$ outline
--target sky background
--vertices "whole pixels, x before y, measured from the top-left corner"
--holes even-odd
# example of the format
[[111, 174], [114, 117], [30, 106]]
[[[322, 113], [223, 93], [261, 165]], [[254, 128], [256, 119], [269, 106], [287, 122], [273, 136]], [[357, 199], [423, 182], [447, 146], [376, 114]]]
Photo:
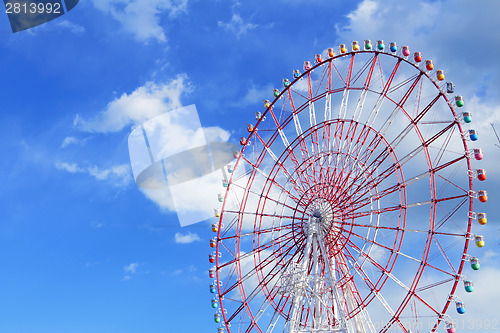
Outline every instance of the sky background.
[[381, 0], [347, 1], [318, 0], [228, 1], [192, 0], [82, 0], [73, 10], [50, 23], [12, 35], [6, 15], [0, 15], [0, 121], [1, 125], [0, 196], [0, 333], [68, 333], [216, 332], [208, 287], [210, 220], [182, 228], [168, 200], [144, 194], [134, 183], [128, 155], [127, 137], [133, 126], [172, 109], [195, 103], [203, 126], [227, 132], [233, 142], [246, 132], [246, 123], [254, 121], [254, 111], [263, 111], [261, 100], [272, 97], [272, 88], [280, 87], [282, 77], [291, 78], [292, 70], [327, 48], [365, 39], [392, 41], [421, 51], [447, 73], [464, 97], [480, 136], [488, 179], [482, 188], [489, 191], [490, 201], [484, 206], [489, 218], [485, 227], [486, 245], [481, 251], [482, 270], [475, 280], [476, 291], [468, 304], [468, 319], [499, 319], [500, 234], [498, 198], [500, 151], [489, 122], [495, 123], [500, 131], [499, 93], [500, 1], [415, 1]]

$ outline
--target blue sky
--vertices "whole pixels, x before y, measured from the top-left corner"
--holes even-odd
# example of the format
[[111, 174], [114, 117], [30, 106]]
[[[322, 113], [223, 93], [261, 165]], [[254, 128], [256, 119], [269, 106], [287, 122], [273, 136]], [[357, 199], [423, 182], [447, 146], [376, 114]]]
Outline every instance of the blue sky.
[[168, 203], [157, 202], [162, 198], [148, 197], [135, 185], [129, 164], [127, 138], [133, 126], [170, 109], [195, 103], [202, 125], [228, 131], [233, 141], [245, 133], [245, 125], [254, 119], [254, 112], [262, 109], [262, 99], [272, 97], [272, 88], [279, 87], [282, 78], [291, 76], [291, 71], [327, 48], [353, 40], [382, 39], [421, 50], [441, 64], [463, 93], [474, 113], [485, 154], [484, 167], [489, 175], [484, 189], [489, 190], [487, 237], [483, 253], [483, 286], [492, 283], [477, 295], [476, 310], [470, 309], [470, 319], [480, 315], [482, 301], [487, 311], [481, 315], [499, 318], [497, 301], [500, 291], [492, 280], [500, 274], [499, 215], [493, 208], [499, 202], [494, 189], [498, 186], [500, 148], [494, 147], [495, 139], [489, 123], [494, 122], [500, 131], [499, 85], [500, 71], [497, 61], [500, 44], [499, 2], [491, 1], [402, 1], [392, 0], [337, 1], [276, 0], [272, 1], [130, 0], [86, 0], [62, 17], [32, 30], [11, 34], [6, 15], [0, 15], [0, 76], [2, 80], [0, 121], [3, 125], [0, 167], [0, 198], [3, 208], [0, 213], [0, 333], [67, 333], [94, 332], [98, 333], [181, 332], [216, 331], [208, 290], [209, 221], [182, 228]]

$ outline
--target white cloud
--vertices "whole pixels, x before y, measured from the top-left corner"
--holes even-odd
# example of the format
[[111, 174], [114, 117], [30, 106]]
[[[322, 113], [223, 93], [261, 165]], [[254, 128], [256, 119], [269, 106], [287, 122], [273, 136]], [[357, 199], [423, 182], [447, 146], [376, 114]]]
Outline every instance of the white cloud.
[[89, 138], [80, 139], [76, 137], [70, 136], [64, 138], [62, 144], [61, 143], [61, 148], [64, 148], [68, 146], [73, 144], [78, 145], [83, 145], [88, 139]]
[[69, 145], [74, 144], [78, 142], [78, 139], [75, 137], [65, 137], [61, 145], [62, 148], [64, 148], [68, 146]]
[[231, 32], [235, 33], [238, 39], [244, 34], [249, 31], [255, 29], [259, 25], [250, 23], [245, 23], [241, 16], [239, 14], [233, 13], [231, 20], [227, 22], [218, 21], [218, 26], [223, 28], [228, 31]]
[[89, 224], [94, 228], [99, 229], [103, 227], [104, 225], [103, 223], [96, 221], [94, 221]]
[[[128, 138], [130, 159], [136, 183], [147, 197], [154, 202], [164, 211], [175, 211], [182, 226], [198, 222], [213, 217], [213, 209], [220, 206], [216, 196], [223, 189], [221, 181], [223, 176], [221, 171], [214, 171], [233, 159], [232, 149], [240, 149], [234, 144], [227, 143], [230, 137], [230, 133], [219, 127], [202, 127], [195, 107], [193, 105], [165, 113], [150, 120], [135, 128]], [[146, 133], [149, 149], [147, 150], [145, 137], [142, 133]], [[207, 146], [210, 142], [210, 156]]]
[[74, 120], [74, 125], [86, 132], [99, 132], [103, 133], [120, 131], [126, 126], [143, 122], [157, 115], [182, 106], [180, 99], [181, 95], [189, 89], [186, 83], [187, 75], [179, 75], [174, 79], [167, 83], [161, 83], [149, 82], [138, 88], [130, 94], [124, 94], [110, 102], [105, 109], [93, 118], [86, 120], [77, 115]]
[[[180, 268], [173, 271], [172, 274], [173, 275], [179, 275], [183, 273], [191, 273], [195, 272], [197, 270], [195, 266], [191, 265], [189, 266], [184, 268]], [[194, 275], [190, 274], [190, 277], [194, 277], [192, 276]]]
[[137, 263], [132, 263], [128, 265], [123, 267], [125, 273], [135, 274], [138, 266], [139, 266], [139, 263], [135, 262]]
[[140, 191], [150, 200], [158, 206], [162, 212], [175, 212], [175, 205], [168, 189], [169, 188], [161, 189], [147, 189], [139, 187]]
[[92, 176], [96, 179], [102, 181], [109, 181], [113, 185], [117, 187], [122, 187], [128, 185], [132, 180], [130, 166], [127, 164], [116, 165], [106, 169], [101, 169], [96, 166], [81, 167], [77, 163], [59, 162], [59, 161], [54, 164], [58, 170], [64, 170], [71, 173], [84, 173], [88, 174]]
[[217, 126], [212, 126], [214, 127], [205, 127], [203, 128], [203, 132], [205, 136], [206, 142], [225, 142], [229, 141], [230, 133], [222, 128]]
[[76, 163], [58, 162], [56, 162], [55, 165], [56, 168], [60, 170], [64, 170], [71, 173], [84, 172], [84, 170], [79, 167]]
[[254, 105], [258, 103], [262, 104], [262, 101], [266, 99], [271, 99], [273, 92], [274, 87], [270, 84], [263, 86], [257, 86], [251, 83], [250, 87], [245, 95], [242, 100], [234, 104], [242, 106]]
[[137, 274], [137, 268], [138, 268], [140, 264], [136, 262], [135, 262], [133, 263], [132, 263], [123, 267], [124, 272], [125, 274], [122, 280], [125, 281], [129, 280], [133, 277], [131, 276]]
[[167, 13], [171, 18], [187, 11], [187, 0], [93, 0], [94, 6], [98, 9], [109, 14], [116, 20], [122, 24], [124, 30], [134, 35], [135, 39], [142, 42], [146, 42], [152, 39], [162, 42], [166, 42], [167, 38], [164, 30], [160, 22], [160, 18], [162, 14]]
[[[347, 15], [348, 23], [344, 26], [336, 25], [336, 30], [339, 37], [338, 42], [348, 44], [353, 40], [361, 41], [365, 38], [374, 40], [383, 38], [387, 44], [395, 40], [401, 48], [402, 44], [410, 46], [411, 51], [421, 51], [425, 59], [433, 59], [436, 67], [444, 69], [447, 74], [447, 79], [452, 79], [457, 86], [457, 90], [467, 94], [469, 98], [473, 95], [481, 95], [483, 99], [496, 99], [496, 92], [494, 88], [500, 84], [500, 68], [497, 64], [496, 50], [500, 44], [500, 34], [494, 33], [500, 29], [500, 23], [494, 15], [500, 11], [500, 2], [483, 2], [479, 5], [466, 0], [423, 2], [403, 2], [396, 0], [363, 0], [356, 9]], [[461, 51], [460, 46], [464, 43], [471, 43], [472, 47], [468, 48], [466, 52]], [[447, 10], [450, 6], [454, 7], [452, 11]], [[485, 45], [489, 45], [488, 51], [485, 50]]]
[[184, 234], [177, 232], [174, 237], [176, 243], [184, 244], [188, 244], [196, 241], [200, 241], [201, 240], [199, 236], [196, 234], [188, 232], [187, 234]]
[[71, 22], [67, 20], [62, 20], [57, 23], [57, 25], [68, 30], [73, 33], [77, 35], [82, 35], [85, 31], [85, 30], [84, 26], [79, 25], [75, 23]]

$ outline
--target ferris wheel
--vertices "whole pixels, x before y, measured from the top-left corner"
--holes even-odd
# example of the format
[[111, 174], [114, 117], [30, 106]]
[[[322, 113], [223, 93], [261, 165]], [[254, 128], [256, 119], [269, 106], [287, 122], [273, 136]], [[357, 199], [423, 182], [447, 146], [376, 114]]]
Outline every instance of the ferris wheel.
[[[467, 253], [471, 240], [479, 248], [485, 245], [479, 229], [487, 222], [483, 204], [488, 199], [486, 191], [474, 191], [472, 186], [486, 179], [485, 170], [480, 168], [483, 152], [475, 145], [479, 135], [470, 125], [472, 118], [452, 82], [446, 82], [444, 70], [435, 70], [432, 60], [425, 60], [420, 52], [411, 53], [408, 45], [399, 49], [395, 42], [386, 47], [381, 39], [374, 45], [367, 39], [363, 45], [353, 41], [349, 51], [345, 44], [316, 55], [313, 63], [305, 60], [303, 71], [294, 70], [292, 79], [282, 79], [282, 89], [274, 89], [274, 100], [265, 100], [263, 112], [256, 112], [256, 123], [246, 125], [249, 135], [240, 139], [242, 150], [233, 153], [237, 161], [225, 169], [222, 184], [224, 192], [219, 193], [220, 208], [214, 209], [219, 221], [211, 226], [215, 236], [209, 242], [214, 251], [209, 255], [212, 301], [218, 332], [341, 332], [434, 331], [445, 327], [449, 333], [455, 332], [454, 318], [465, 313], [465, 300], [473, 290], [472, 278], [479, 268], [479, 259]], [[479, 203], [478, 213], [472, 209], [477, 198]]]

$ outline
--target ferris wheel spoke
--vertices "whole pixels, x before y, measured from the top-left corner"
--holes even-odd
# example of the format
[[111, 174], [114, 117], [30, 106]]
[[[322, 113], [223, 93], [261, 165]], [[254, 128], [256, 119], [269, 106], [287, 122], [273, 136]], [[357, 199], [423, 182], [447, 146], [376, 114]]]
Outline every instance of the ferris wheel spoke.
[[400, 322], [400, 316], [404, 309], [412, 298], [414, 298], [424, 305], [432, 311], [434, 312], [434, 314], [440, 315], [440, 312], [433, 307], [427, 302], [417, 294], [414, 292], [408, 292], [408, 293], [405, 298], [402, 302], [392, 319], [391, 319], [385, 327], [388, 328], [385, 330], [383, 329], [382, 331], [386, 331], [392, 324], [397, 321], [400, 325], [404, 329], [404, 325]]
[[[388, 168], [381, 172], [380, 175], [385, 174], [395, 168], [400, 168], [421, 152], [423, 151], [424, 147], [427, 147], [430, 142], [428, 141], [414, 149], [409, 153], [405, 155], [400, 158], [397, 164], [396, 163], [392, 165]], [[435, 173], [440, 170], [453, 164], [463, 159], [465, 157], [460, 157], [449, 163], [445, 165], [434, 168], [430, 171], [427, 171], [411, 178], [408, 178], [405, 182], [406, 185], [410, 184], [418, 180], [424, 179], [424, 177], [429, 175], [431, 171]], [[392, 149], [396, 146], [391, 145]]]
[[450, 276], [454, 279], [456, 278], [456, 274], [454, 272], [452, 273], [445, 270], [437, 267], [427, 262], [423, 264], [426, 266], [424, 267], [428, 267], [446, 275]]
[[[390, 154], [387, 148], [381, 153], [377, 157], [374, 161], [370, 162], [370, 164], [366, 164], [373, 153], [380, 143], [382, 141], [379, 141], [374, 138], [369, 145], [365, 151], [369, 151], [366, 155], [364, 154], [360, 156], [358, 155], [354, 157], [357, 162], [355, 165], [358, 167], [350, 171], [339, 186], [344, 189], [343, 193], [340, 195], [346, 195], [347, 191], [351, 188], [358, 179], [361, 178], [368, 169], [369, 168], [373, 169], [370, 175], [375, 171], [374, 166], [377, 166], [374, 163], [378, 162], [379, 164], [383, 163], [386, 158], [390, 156]], [[354, 170], [360, 171], [353, 178], [351, 175]], [[358, 188], [366, 184], [362, 182], [358, 186]], [[349, 178], [352, 178], [350, 184], [348, 184]], [[373, 143], [376, 145], [372, 147]], [[364, 168], [360, 168], [361, 165]], [[358, 154], [362, 151], [360, 150]], [[381, 158], [381, 160], [378, 159]]]
[[311, 79], [311, 72], [308, 72], [307, 75], [308, 94], [308, 98], [309, 114], [310, 126], [313, 127], [316, 125], [316, 116], [314, 107], [313, 96], [314, 96], [313, 91]]
[[272, 226], [268, 228], [263, 228], [255, 230], [251, 232], [243, 233], [241, 233], [237, 236], [233, 235], [226, 237], [218, 238], [221, 240], [226, 241], [231, 239], [242, 238], [251, 236], [262, 235], [269, 233], [273, 233], [273, 232], [286, 230], [290, 230], [294, 227], [291, 225], [287, 225], [285, 226], [281, 226], [278, 228]]
[[[350, 120], [348, 129], [347, 129], [345, 137], [342, 144], [339, 147], [339, 151], [343, 152], [345, 151], [346, 156], [350, 156], [350, 151], [353, 144], [356, 133], [358, 123], [356, 123], [351, 121]], [[347, 149], [345, 148], [348, 147]]]
[[[345, 184], [348, 180], [354, 170], [359, 169], [360, 162], [353, 158], [345, 160], [341, 158], [344, 155], [339, 151], [336, 158], [333, 158], [334, 163], [332, 169], [330, 162], [327, 168], [326, 173], [328, 176], [327, 181], [333, 184], [336, 184], [337, 187], [345, 189]], [[346, 170], [350, 171], [346, 174]]]
[[297, 175], [301, 175], [303, 177], [299, 177], [300, 183], [304, 185], [306, 189], [310, 188], [312, 183], [315, 181], [314, 176], [315, 173], [314, 164], [309, 161], [315, 153], [310, 154], [306, 143], [302, 140], [299, 141], [299, 146], [303, 161], [300, 165], [296, 167], [295, 171]]
[[447, 279], [446, 279], [431, 283], [431, 284], [420, 287], [415, 289], [415, 293], [417, 293], [428, 290], [434, 288], [440, 287], [440, 286], [451, 282], [455, 280], [455, 278], [449, 278]]
[[[306, 144], [304, 140], [299, 140], [299, 145], [303, 161], [308, 161], [313, 154], [310, 154]], [[309, 168], [304, 168], [303, 172], [306, 174], [305, 181], [308, 184], [307, 188], [311, 187], [310, 186], [309, 184], [311, 183], [314, 172], [314, 170], [312, 170], [311, 174]]]
[[[290, 158], [296, 168], [298, 167], [299, 163], [296, 156], [295, 155], [294, 151], [290, 148], [290, 144], [285, 134], [282, 129], [280, 124], [277, 119], [272, 109], [270, 109], [270, 112], [272, 116], [276, 126], [278, 132], [285, 147], [289, 153]], [[259, 138], [261, 142], [265, 145], [266, 145], [263, 141], [263, 140]]]
[[[242, 301], [241, 305], [236, 309], [228, 320], [229, 322], [237, 316], [245, 307], [248, 308], [249, 304], [254, 298], [258, 296], [263, 284], [270, 282], [265, 280], [269, 277], [278, 266], [274, 265], [271, 269], [266, 275], [265, 278], [263, 275], [262, 279], [259, 279], [259, 283], [256, 285], [254, 289], [250, 291], [246, 297], [245, 301]], [[252, 275], [246, 274], [246, 276], [238, 281], [238, 285], [240, 285], [250, 277], [254, 277], [253, 273]], [[283, 270], [279, 270], [276, 274], [272, 276], [270, 280], [274, 279], [276, 276], [281, 277]], [[252, 271], [257, 271], [258, 267], [255, 267]], [[252, 323], [255, 324], [255, 319], [252, 319]], [[276, 294], [280, 290], [276, 288]], [[266, 265], [272, 262], [271, 259]], [[251, 309], [248, 309], [250, 313], [251, 313]], [[276, 284], [275, 286], [271, 289], [275, 289]], [[266, 300], [263, 301], [266, 302]]]
[[[454, 208], [447, 213], [441, 220], [436, 223], [435, 230], [437, 230], [441, 228], [445, 225], [445, 223], [449, 221], [454, 214], [458, 212], [461, 207], [469, 200], [465, 199], [462, 199], [464, 200], [459, 201]], [[465, 230], [462, 231], [465, 232]]]
[[[318, 132], [319, 131], [315, 130], [311, 133], [310, 137], [311, 139], [312, 155], [314, 156], [321, 153], [322, 151], [321, 146], [320, 148], [319, 141]], [[316, 167], [314, 163], [312, 166], [313, 175], [315, 172], [316, 174], [315, 167]]]
[[255, 216], [266, 217], [279, 218], [284, 219], [282, 218], [290, 219], [294, 219], [294, 217], [292, 216], [282, 215], [276, 214], [262, 213], [254, 212], [236, 211], [228, 210], [224, 212], [237, 214], [244, 215]]
[[[373, 240], [357, 234], [356, 233], [352, 233], [351, 235], [366, 242], [368, 242], [386, 250], [393, 254], [395, 248], [391, 248]], [[384, 268], [361, 249], [354, 244], [350, 239], [346, 238], [345, 240], [356, 250], [359, 250], [361, 254], [367, 258], [371, 261], [373, 265], [381, 270], [384, 270]], [[342, 228], [340, 229], [344, 231], [345, 232], [349, 232], [349, 231]]]
[[[342, 213], [342, 217], [347, 221], [349, 219], [354, 219], [367, 216], [374, 214], [380, 215], [386, 213], [390, 212], [397, 211], [404, 209], [404, 206], [400, 204], [397, 205], [380, 208], [357, 212], [356, 209], [347, 211]], [[368, 225], [351, 223], [349, 222], [345, 222], [350, 226], [371, 227], [375, 226], [370, 224]], [[386, 227], [379, 226], [379, 228], [386, 228], [391, 229], [394, 227]]]
[[288, 96], [290, 104], [292, 115], [294, 122], [296, 132], [298, 137], [302, 137], [303, 132], [301, 126], [300, 121], [298, 118], [298, 113], [295, 107], [295, 104], [292, 95], [292, 90], [290, 89], [288, 89]]
[[440, 315], [439, 314], [441, 313], [437, 310], [420, 296], [417, 292], [414, 292], [410, 295], [407, 296], [414, 297], [418, 300], [429, 309], [434, 312], [434, 314]]
[[[349, 188], [346, 184], [352, 173], [357, 170], [361, 172], [357, 175], [360, 176], [366, 171], [360, 167], [365, 165], [368, 159], [363, 157], [363, 155], [360, 156], [362, 149], [366, 142], [370, 134], [368, 127], [364, 126], [362, 129], [354, 146], [354, 151], [348, 152], [346, 156], [353, 156], [347, 162], [343, 161], [343, 165], [340, 172], [338, 176], [342, 177], [344, 170], [350, 169], [349, 173], [345, 176], [343, 182], [339, 185], [343, 188]], [[375, 136], [365, 149], [374, 151], [381, 141], [377, 141]], [[339, 178], [334, 182], [338, 184]], [[334, 169], [338, 169], [338, 165], [336, 165]], [[337, 159], [338, 164], [341, 160]], [[362, 136], [365, 132], [366, 134]], [[368, 155], [371, 156], [371, 153]], [[372, 145], [375, 144], [375, 146]]]
[[[418, 294], [414, 291], [408, 291], [408, 292], [405, 298], [401, 304], [393, 317], [385, 327], [388, 329], [395, 321], [399, 321], [399, 317], [411, 298], [415, 298], [432, 311], [434, 312], [434, 314], [440, 315], [440, 312], [437, 310], [427, 302]], [[383, 329], [382, 331], [387, 331]]]
[[258, 308], [257, 313], [253, 318], [251, 323], [250, 323], [245, 331], [246, 332], [250, 332], [252, 328], [258, 325], [258, 321], [262, 318], [262, 316], [266, 310], [270, 305], [270, 303], [265, 301], [261, 304], [261, 305], [259, 309]]
[[272, 109], [269, 110], [269, 111], [273, 119], [277, 129], [282, 140], [283, 144], [285, 148], [289, 147], [290, 144], [284, 132], [280, 123], [276, 117]]
[[371, 194], [370, 189], [368, 189], [352, 200], [351, 201], [347, 201], [348, 198], [343, 198], [345, 199], [339, 201], [338, 203], [342, 209], [356, 210], [366, 206], [371, 205], [373, 201], [378, 201], [391, 194], [395, 192], [401, 191], [401, 184], [397, 184], [383, 190], [378, 190], [376, 194]]
[[[341, 278], [336, 282], [344, 288], [346, 284], [348, 285], [350, 296], [348, 296], [350, 302], [355, 301], [357, 304], [350, 304], [351, 309], [362, 305], [362, 298], [355, 284], [352, 283], [353, 277], [347, 264], [348, 260], [343, 252], [339, 248], [335, 257], [337, 265], [336, 269], [338, 274]], [[342, 283], [343, 279], [346, 282]]]
[[437, 174], [437, 177], [445, 181], [446, 184], [452, 186], [461, 191], [467, 193], [465, 192], [469, 192], [468, 191], [454, 183], [447, 178], [439, 174]]
[[[328, 61], [327, 74], [327, 80], [326, 89], [325, 102], [325, 106], [324, 117], [325, 123], [331, 120], [331, 101], [332, 93], [331, 95], [332, 85], [332, 61]], [[325, 131], [324, 133], [323, 132], [325, 138]]]
[[[292, 111], [292, 116], [294, 121], [297, 134], [298, 137], [303, 138], [303, 133], [297, 113], [290, 90], [289, 91], [289, 96], [291, 108], [293, 112]], [[300, 149], [303, 161], [308, 159], [310, 155], [308, 151], [307, 147], [303, 140], [299, 140]], [[277, 161], [276, 157], [275, 159], [274, 157], [275, 161]], [[295, 154], [292, 155], [295, 157]]]
[[332, 66], [335, 70], [335, 72], [342, 82], [344, 84], [342, 85], [346, 85], [346, 79], [344, 79], [344, 78], [337, 67], [333, 61], [331, 61], [332, 65]]
[[[349, 222], [347, 220], [349, 219], [353, 219], [370, 215], [372, 213], [381, 214], [380, 210], [374, 210], [370, 211], [362, 212], [349, 215], [343, 215], [343, 218], [347, 221], [343, 223], [349, 227], [354, 227], [371, 228], [379, 230], [385, 230], [398, 231], [420, 233], [424, 233], [426, 234], [431, 233], [434, 235], [458, 237], [462, 238], [468, 236], [463, 233], [441, 232], [435, 230], [431, 232], [428, 230], [420, 230], [411, 228], [407, 228], [396, 226], [384, 226], [369, 224], [364, 224]], [[381, 209], [385, 212], [388, 212], [402, 209], [405, 207], [400, 205]], [[412, 259], [415, 259], [406, 255], [404, 255]], [[427, 203], [431, 203], [430, 201]]]
[[[443, 144], [438, 149], [438, 153], [437, 153], [435, 158], [433, 164], [440, 164], [445, 152], [451, 152], [446, 149], [450, 144], [452, 138], [456, 128], [454, 127], [451, 131], [449, 131], [447, 136]], [[433, 148], [435, 149], [437, 148], [432, 146], [429, 148]], [[456, 125], [456, 123], [453, 123], [453, 125]]]
[[[377, 299], [383, 307], [388, 313], [392, 318], [395, 314], [395, 311], [391, 307], [385, 299], [380, 293], [380, 289], [376, 289], [376, 285], [366, 274], [362, 267], [358, 264], [356, 259], [355, 259], [347, 248], [344, 248], [349, 254], [353, 260], [351, 264], [353, 268], [362, 278], [367, 285], [370, 291], [371, 297], [368, 301], [369, 294], [366, 298], [367, 302], [370, 302], [372, 298], [377, 298]], [[370, 260], [374, 260], [372, 258], [355, 246], [354, 247], [350, 247], [361, 255], [363, 255]], [[384, 274], [385, 270], [377, 262], [377, 264], [382, 275], [386, 276], [386, 280], [388, 277]]]
[[[243, 254], [239, 254], [229, 261], [225, 262], [226, 263], [221, 263], [219, 267], [222, 268], [233, 265], [234, 264], [246, 259], [251, 258], [251, 256], [255, 255], [268, 249], [272, 247], [274, 242], [280, 240], [281, 238], [285, 239], [284, 245], [285, 245], [289, 242], [293, 241], [293, 237], [289, 237], [290, 233], [291, 234], [291, 230], [275, 239], [272, 239], [268, 242], [263, 244], [258, 248], [256, 248], [249, 252], [247, 252]], [[253, 270], [249, 272], [253, 272], [255, 270]]]
[[[346, 145], [348, 144], [349, 145], [346, 153], [347, 156], [351, 156], [351, 154], [356, 155], [354, 156], [359, 156], [360, 150], [362, 148], [370, 133], [366, 126], [357, 122], [352, 123], [351, 121], [351, 129], [353, 125], [354, 127], [352, 130], [352, 135], [349, 141], [349, 144], [346, 140]], [[357, 136], [356, 142], [354, 139], [357, 133], [358, 127], [362, 127], [361, 131]], [[366, 130], [366, 135], [363, 139], [362, 135], [363, 135]]]
[[235, 237], [225, 237], [225, 238], [221, 236], [221, 238], [219, 238], [219, 247], [215, 250], [220, 253], [222, 249], [223, 250], [227, 252], [227, 253], [230, 257], [234, 257], [236, 254], [236, 252], [232, 249], [230, 247], [225, 241], [231, 240]]
[[[412, 129], [414, 129], [419, 122], [429, 111], [442, 96], [442, 93], [440, 92], [423, 110], [419, 112], [415, 118], [411, 120], [411, 121], [396, 137], [390, 144], [392, 147], [396, 147], [400, 143], [402, 142], [405, 137], [409, 134]], [[425, 142], [423, 142], [419, 148], [428, 146], [438, 138], [451, 129], [455, 126], [455, 120], [442, 130], [438, 132], [431, 138]], [[387, 131], [390, 125], [390, 123], [386, 130]]]
[[349, 258], [351, 259], [347, 261], [351, 266], [352, 268], [361, 278], [370, 292], [371, 292], [376, 289], [376, 287], [377, 283], [374, 283], [371, 279], [366, 273], [362, 267], [353, 255], [349, 249], [349, 248], [345, 247], [344, 250], [344, 255]]
[[347, 105], [349, 94], [351, 83], [351, 79], [354, 61], [354, 57], [355, 53], [352, 53], [350, 59], [349, 66], [346, 77], [343, 95], [340, 107], [338, 119], [345, 119], [347, 109]]
[[[368, 86], [367, 82], [371, 81], [372, 73], [373, 75], [373, 69], [371, 68], [374, 68], [378, 58], [378, 54], [374, 54], [374, 55], [368, 58], [367, 59], [363, 64], [359, 66], [359, 68], [356, 73], [352, 76], [352, 81], [351, 85], [358, 82], [358, 80], [362, 78], [363, 74], [368, 70], [368, 73], [366, 78], [365, 79], [364, 85]], [[363, 60], [358, 58], [359, 62]]]
[[[400, 89], [405, 86], [411, 82], [415, 82], [415, 79], [421, 77], [423, 74], [423, 72], [419, 72], [419, 73], [413, 75], [404, 80], [397, 84], [393, 86], [388, 90], [388, 94], [392, 93]], [[409, 88], [408, 91], [412, 92], [413, 89]]]
[[394, 78], [398, 70], [402, 60], [403, 59], [399, 58], [391, 73], [380, 94], [367, 120], [367, 124], [369, 124], [369, 126], [372, 126], [385, 99], [390, 88]]
[[389, 128], [392, 124], [396, 116], [400, 110], [403, 110], [404, 106], [416, 87], [419, 82], [422, 82], [421, 79], [423, 75], [423, 72], [420, 72], [416, 77], [412, 83], [409, 89], [408, 89], [400, 100], [396, 105], [396, 106], [392, 112], [387, 118], [380, 128], [380, 133], [385, 136], [386, 133]]
[[[357, 193], [361, 189], [366, 186], [369, 188], [376, 188], [376, 186], [386, 179], [395, 172], [399, 170], [402, 166], [401, 162], [392, 164], [392, 165], [383, 171], [375, 178], [370, 180], [370, 183], [368, 177], [372, 177], [375, 171], [389, 156], [389, 150], [385, 149], [382, 153], [377, 156], [377, 158], [364, 168], [359, 168], [360, 172], [358, 172], [348, 185], [346, 183], [348, 179], [347, 177], [342, 185], [345, 189], [342, 195], [346, 195], [348, 189], [355, 187], [351, 192]], [[364, 180], [357, 184], [355, 183], [364, 173], [368, 173]], [[399, 183], [393, 186], [405, 187], [405, 184], [399, 184]], [[369, 192], [367, 189], [363, 194], [363, 195]], [[357, 196], [361, 198], [361, 195]]]
[[454, 274], [456, 274], [456, 270], [446, 253], [437, 237], [434, 237], [433, 239], [435, 244], [437, 245], [440, 252], [441, 252], [442, 256], [445, 260], [448, 265], [448, 266]]
[[[298, 209], [298, 207], [293, 207], [289, 205], [284, 202], [269, 196], [258, 193], [252, 190], [248, 190], [247, 192], [256, 196], [256, 197], [263, 198], [267, 201], [268, 200], [280, 206], [294, 210]], [[299, 204], [299, 199], [289, 193], [289, 191], [282, 191], [287, 194], [287, 198], [291, 198], [290, 199], [297, 204]], [[235, 184], [233, 184], [233, 185], [242, 189], [245, 189], [245, 187]], [[297, 210], [300, 212], [304, 212], [301, 210]]]
[[[275, 310], [273, 313], [272, 317], [270, 320], [270, 324], [267, 328], [265, 333], [272, 333], [277, 323], [281, 317], [278, 311]], [[281, 301], [284, 298], [281, 298], [278, 303], [278, 308]]]
[[[259, 167], [243, 157], [243, 159], [249, 163], [255, 171], [261, 175], [269, 182], [288, 194], [291, 199], [296, 202], [301, 201], [297, 197], [293, 196], [289, 190], [288, 190], [279, 183], [278, 183], [274, 177], [271, 177], [259, 168]], [[287, 178], [292, 184], [294, 189], [299, 193], [303, 193], [304, 189], [298, 184], [287, 170], [282, 164], [280, 164], [281, 168], [280, 169]], [[246, 191], [246, 186], [238, 186]]]
[[434, 168], [433, 169], [432, 171], [436, 173], [437, 172], [442, 170], [448, 167], [453, 165], [458, 162], [461, 162], [462, 160], [467, 158], [467, 154], [464, 154], [460, 156], [459, 157], [447, 162], [440, 165]]
[[357, 102], [356, 108], [353, 114], [352, 119], [358, 122], [362, 113], [363, 108], [364, 104], [371, 81], [376, 63], [377, 63], [378, 55], [379, 54], [375, 54], [371, 60], [366, 63], [370, 67], [366, 78], [364, 83], [363, 88]]
[[[254, 299], [258, 295], [264, 284], [268, 285], [267, 284], [277, 276], [279, 278], [282, 274], [283, 270], [273, 273], [278, 268], [277, 264], [271, 268], [267, 274], [260, 279], [258, 284], [246, 295], [246, 301], [237, 301], [241, 304], [232, 314], [228, 321], [233, 320], [244, 307], [246, 303], [247, 304]], [[258, 272], [263, 267], [256, 267], [251, 268], [253, 269], [244, 275], [245, 276], [238, 277], [237, 281], [224, 290], [220, 295], [220, 297], [226, 297], [229, 293], [237, 288], [242, 288], [243, 284], [251, 279], [256, 279]], [[270, 259], [264, 267], [270, 264], [274, 260]], [[268, 282], [266, 279], [274, 273]], [[274, 290], [276, 285], [272, 289]]]
[[[238, 221], [238, 216], [234, 216], [224, 227], [224, 229], [220, 230], [220, 237], [224, 236], [231, 232], [233, 232], [233, 229], [236, 225]], [[225, 212], [221, 213], [224, 214], [224, 213]], [[229, 213], [228, 215], [230, 215]]]
[[278, 160], [277, 156], [275, 155], [270, 146], [268, 146], [257, 132], [255, 131], [254, 133], [255, 135], [259, 140], [263, 146], [266, 150], [269, 155], [274, 161], [275, 162], [279, 161]]

